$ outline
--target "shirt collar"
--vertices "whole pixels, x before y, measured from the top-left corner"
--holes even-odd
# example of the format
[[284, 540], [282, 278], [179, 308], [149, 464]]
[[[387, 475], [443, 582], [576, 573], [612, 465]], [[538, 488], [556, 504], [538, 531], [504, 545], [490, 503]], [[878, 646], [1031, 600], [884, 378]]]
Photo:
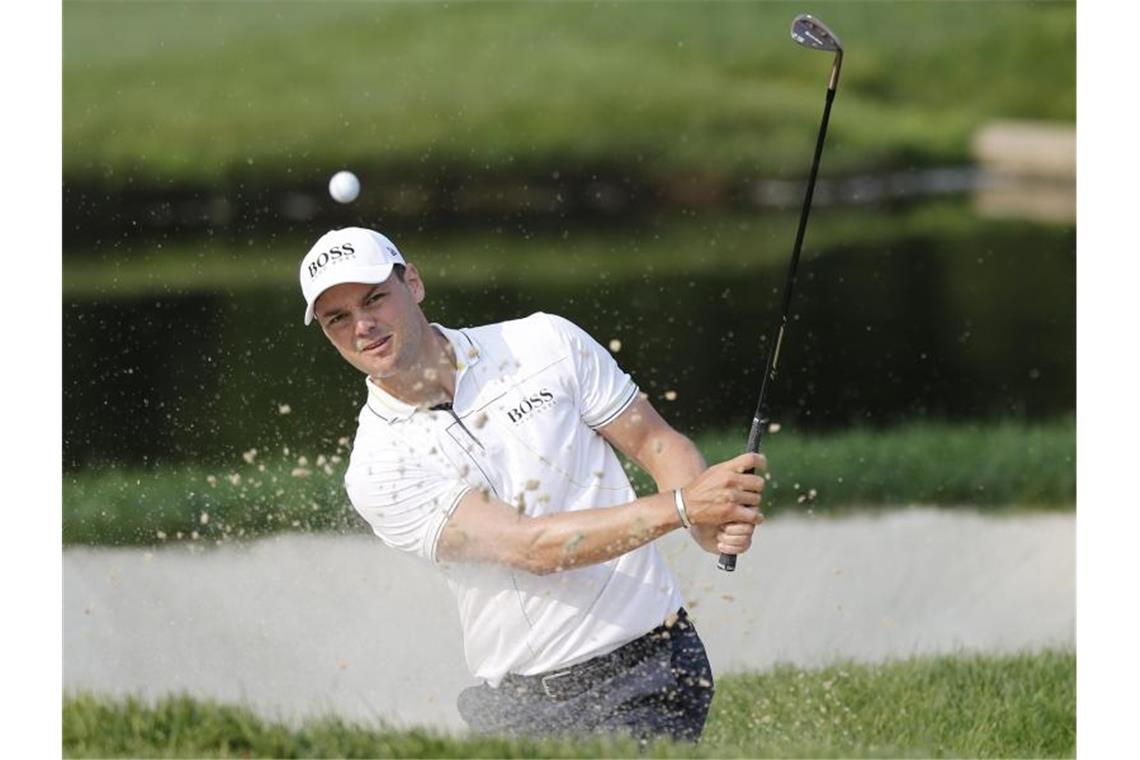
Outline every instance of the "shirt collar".
[[[388, 422], [410, 418], [417, 410], [418, 406], [397, 399], [366, 376], [365, 381], [367, 392], [367, 406], [375, 414]], [[481, 356], [481, 349], [472, 337], [465, 331], [452, 329], [436, 323], [431, 323], [431, 327], [437, 329], [451, 344], [457, 362], [456, 381], [456, 394], [458, 395], [459, 384], [467, 368], [477, 364]]]

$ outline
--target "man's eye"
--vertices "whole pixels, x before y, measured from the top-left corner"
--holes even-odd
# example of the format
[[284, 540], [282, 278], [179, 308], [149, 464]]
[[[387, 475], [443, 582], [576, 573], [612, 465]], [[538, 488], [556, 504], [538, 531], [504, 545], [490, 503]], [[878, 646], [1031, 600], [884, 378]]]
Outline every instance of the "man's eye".
[[380, 299], [384, 294], [382, 293], [375, 293], [367, 299], [367, 303], [373, 303]]
[[339, 322], [343, 319], [344, 315], [343, 314], [339, 314], [334, 316], [329, 319], [327, 324], [331, 326]]

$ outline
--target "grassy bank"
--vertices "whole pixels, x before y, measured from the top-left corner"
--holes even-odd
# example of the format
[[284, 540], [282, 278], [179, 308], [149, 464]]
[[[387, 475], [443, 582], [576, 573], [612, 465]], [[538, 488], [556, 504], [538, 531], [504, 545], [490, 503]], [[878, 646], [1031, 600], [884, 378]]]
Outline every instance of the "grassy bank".
[[[856, 430], [831, 435], [805, 436], [783, 431], [768, 435], [764, 448], [772, 476], [765, 500], [766, 515], [788, 510], [827, 512], [852, 507], [921, 504], [999, 509], [1008, 507], [1071, 508], [1076, 497], [1076, 426], [1072, 419], [1034, 424], [1012, 422], [983, 426], [917, 423], [885, 431]], [[181, 540], [215, 543], [292, 530], [360, 531], [365, 527], [346, 500], [342, 484], [350, 442], [343, 438], [337, 448], [326, 452], [262, 452], [250, 449], [226, 468], [185, 467], [150, 470], [87, 470], [65, 473], [63, 485], [63, 539], [65, 544], [145, 545]], [[695, 441], [710, 462], [726, 459], [742, 450], [746, 430], [697, 435]], [[636, 489], [643, 494], [652, 489], [647, 476], [628, 465]]]
[[[376, 169], [378, 178], [427, 176], [442, 168], [459, 175], [616, 166], [639, 177], [744, 171], [777, 174], [801, 172], [817, 126], [830, 60], [798, 48], [787, 39], [790, 20], [803, 7], [786, 3], [316, 3], [168, 3], [72, 2], [63, 4], [63, 177], [139, 187], [173, 181], [209, 183], [237, 173], [278, 175], [284, 181], [346, 165]], [[828, 163], [832, 171], [871, 166], [909, 166], [965, 160], [972, 130], [993, 118], [1075, 120], [1075, 6], [1071, 3], [933, 3], [822, 2], [812, 9], [836, 29], [847, 48], [839, 103], [829, 136]]]
[[[855, 430], [830, 436], [809, 437], [779, 433], [768, 435], [764, 448], [773, 475], [766, 499], [775, 510], [808, 507], [823, 510], [862, 505], [883, 506], [908, 504], [1059, 507], [1076, 503], [1076, 427], [1071, 419], [1032, 425], [1014, 422], [976, 426], [916, 423], [884, 432]], [[709, 461], [723, 460], [741, 451], [745, 442], [743, 431], [736, 439], [723, 435], [697, 437], [697, 444]]]
[[[848, 664], [808, 671], [785, 667], [769, 673], [720, 677], [702, 744], [696, 747], [659, 743], [644, 754], [655, 757], [1059, 757], [1075, 755], [1076, 656], [1069, 651], [1006, 656], [950, 656], [916, 659], [872, 666]], [[641, 754], [633, 743], [593, 741], [565, 743], [466, 738], [432, 730], [398, 730], [379, 725], [359, 725], [335, 719], [314, 720], [297, 727], [263, 720], [247, 709], [183, 697], [167, 698], [152, 705], [135, 699], [111, 699], [88, 695], [68, 695], [63, 704], [63, 754], [68, 757], [631, 757]]]

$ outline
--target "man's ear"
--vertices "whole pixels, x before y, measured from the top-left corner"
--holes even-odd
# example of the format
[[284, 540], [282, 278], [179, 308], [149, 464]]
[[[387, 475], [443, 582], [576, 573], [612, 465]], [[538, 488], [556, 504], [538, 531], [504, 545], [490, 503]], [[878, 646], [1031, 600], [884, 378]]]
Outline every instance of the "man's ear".
[[411, 264], [406, 264], [404, 274], [404, 282], [411, 292], [416, 303], [422, 303], [426, 294], [426, 290], [422, 279], [417, 269]]

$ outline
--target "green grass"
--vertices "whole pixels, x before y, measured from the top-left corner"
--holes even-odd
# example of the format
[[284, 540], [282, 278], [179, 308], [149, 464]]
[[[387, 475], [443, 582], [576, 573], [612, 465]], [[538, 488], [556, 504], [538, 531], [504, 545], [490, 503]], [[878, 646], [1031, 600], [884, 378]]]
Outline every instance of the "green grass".
[[270, 456], [252, 449], [230, 467], [212, 468], [194, 465], [143, 470], [102, 469], [65, 473], [63, 485], [63, 543], [70, 544], [151, 545], [172, 541], [199, 541], [210, 544], [253, 538], [281, 531], [363, 531], [363, 522], [350, 507], [342, 485], [348, 450], [342, 446], [326, 453], [275, 452]]
[[[818, 124], [830, 59], [791, 44], [787, 27], [802, 5], [776, 2], [560, 3], [163, 2], [69, 2], [63, 12], [63, 177], [97, 178], [113, 185], [216, 181], [239, 173], [266, 172], [286, 178], [346, 165], [383, 168], [387, 176], [421, 176], [432, 168], [451, 167], [461, 175], [608, 166], [641, 176], [738, 172], [800, 173]], [[942, 3], [820, 2], [812, 9], [836, 29], [847, 48], [842, 83], [829, 136], [829, 170], [963, 161], [973, 129], [997, 117], [1075, 121], [1076, 14], [1073, 2], [975, 2]]]
[[[856, 430], [828, 435], [806, 436], [784, 431], [768, 435], [764, 447], [772, 477], [765, 495], [764, 513], [771, 515], [784, 511], [833, 512], [849, 508], [919, 504], [992, 509], [1021, 508], [1073, 508], [1076, 496], [1076, 427], [1072, 418], [1046, 423], [1009, 422], [979, 426], [919, 422], [884, 431]], [[185, 466], [147, 470], [99, 469], [65, 473], [63, 484], [63, 542], [67, 544], [150, 545], [171, 541], [196, 541], [213, 544], [256, 537], [279, 531], [363, 531], [366, 527], [348, 503], [342, 483], [349, 442], [345, 438], [337, 448], [326, 452], [247, 452], [228, 467]], [[731, 458], [743, 448], [743, 431], [699, 434], [694, 440], [710, 462]], [[627, 468], [639, 493], [653, 492], [648, 477], [627, 462]]]
[[[1071, 419], [1042, 424], [1012, 422], [965, 425], [919, 422], [884, 432], [857, 429], [828, 436], [811, 437], [778, 433], [769, 435], [763, 447], [773, 476], [766, 498], [770, 508], [829, 509], [864, 505], [880, 507], [912, 504], [1002, 506], [1070, 507], [1076, 500], [1076, 425]], [[721, 435], [697, 436], [696, 443], [710, 462], [726, 459], [742, 450], [743, 442]]]
[[630, 757], [1004, 757], [1069, 757], [1075, 754], [1076, 710], [1076, 655], [1068, 650], [1001, 656], [961, 655], [920, 658], [877, 665], [842, 664], [814, 671], [781, 666], [769, 673], [721, 676], [702, 742], [695, 747], [661, 742], [642, 752], [630, 742], [596, 740], [567, 742], [472, 738], [429, 729], [398, 730], [382, 725], [360, 725], [329, 717], [292, 726], [263, 719], [247, 709], [179, 696], [148, 703], [135, 698], [113, 699], [87, 694], [66, 694], [63, 706], [63, 755], [67, 757]]

